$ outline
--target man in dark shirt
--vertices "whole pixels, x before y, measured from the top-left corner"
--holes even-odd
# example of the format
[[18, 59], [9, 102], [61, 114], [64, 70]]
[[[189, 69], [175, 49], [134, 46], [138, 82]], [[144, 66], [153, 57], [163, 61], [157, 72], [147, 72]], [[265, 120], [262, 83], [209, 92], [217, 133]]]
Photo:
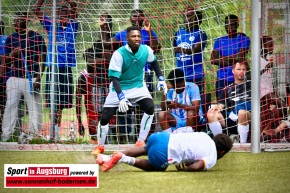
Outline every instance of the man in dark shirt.
[[[234, 81], [235, 82], [225, 87], [218, 97], [218, 104], [209, 109], [207, 116], [209, 123], [209, 127], [213, 134], [216, 135], [223, 132], [222, 128], [227, 127], [229, 134], [240, 134], [240, 143], [246, 143], [249, 129], [249, 123], [251, 119], [251, 82], [245, 80], [246, 68], [246, 64], [244, 63], [236, 62], [233, 66]], [[235, 128], [236, 123], [238, 123], [237, 130], [236, 132]]]
[[29, 16], [27, 12], [23, 12], [21, 13], [17, 13], [14, 22], [16, 32], [7, 37], [5, 50], [6, 58], [5, 63], [7, 67], [11, 69], [11, 73], [10, 77], [7, 81], [7, 98], [2, 127], [3, 132], [2, 135], [2, 140], [6, 142], [14, 131], [18, 109], [17, 109], [20, 98], [23, 95], [28, 108], [30, 121], [29, 134], [36, 136], [41, 129], [42, 120], [42, 106], [40, 88], [40, 84], [42, 73], [45, 68], [43, 61], [45, 61], [46, 53], [46, 46], [43, 37], [35, 31], [27, 29], [27, 22]]
[[100, 16], [100, 30], [101, 28], [100, 40], [96, 41], [92, 46], [85, 51], [84, 56], [86, 63], [86, 69], [82, 70], [77, 82], [76, 89], [76, 113], [78, 121], [79, 129], [79, 134], [84, 136], [84, 129], [81, 118], [82, 107], [81, 103], [83, 95], [84, 101], [88, 123], [89, 130], [89, 134], [91, 137], [91, 143], [97, 144], [97, 124], [103, 109], [103, 104], [105, 103], [105, 99], [108, 93], [109, 83], [109, 79], [107, 75], [108, 71], [109, 62], [111, 55], [110, 50], [100, 49], [103, 47], [102, 42], [108, 40], [113, 37], [112, 31], [112, 18], [109, 14], [105, 13]]

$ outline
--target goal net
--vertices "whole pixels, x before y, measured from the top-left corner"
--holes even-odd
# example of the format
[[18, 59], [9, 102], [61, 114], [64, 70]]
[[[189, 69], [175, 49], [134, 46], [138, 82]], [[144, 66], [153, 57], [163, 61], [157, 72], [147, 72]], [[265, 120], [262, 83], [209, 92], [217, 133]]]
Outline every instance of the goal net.
[[[207, 110], [223, 100], [227, 101], [233, 99], [220, 97], [224, 93], [223, 88], [234, 81], [232, 65], [238, 61], [246, 64], [245, 80], [251, 83], [251, 66], [256, 65], [251, 62], [252, 27], [251, 22], [251, 1], [202, 0], [198, 1], [180, 0], [169, 1], [161, 0], [152, 1], [146, 0], [109, 0], [103, 1], [95, 0], [57, 1], [55, 7], [52, 0], [45, 0], [43, 5], [38, 7], [34, 6], [37, 1], [5, 0], [1, 2], [0, 13], [2, 22], [1, 35], [1, 64], [2, 68], [1, 91], [1, 122], [2, 126], [1, 149], [16, 149], [20, 146], [25, 149], [78, 150], [92, 150], [96, 142], [97, 127], [109, 87], [108, 70], [109, 60], [115, 48], [102, 43], [113, 39], [124, 45], [126, 40], [117, 34], [132, 25], [140, 11], [131, 12], [139, 8], [144, 15], [144, 30], [149, 22], [152, 30], [151, 41], [144, 38], [144, 42], [154, 50], [160, 68], [166, 79], [175, 68], [182, 69], [186, 82], [194, 82], [200, 91], [193, 98], [184, 98], [185, 105], [200, 104], [195, 115], [188, 114], [185, 125], [190, 122], [194, 131], [205, 132], [212, 136], [212, 131], [208, 125]], [[289, 132], [290, 74], [289, 36], [290, 28], [290, 6], [288, 0], [263, 0], [261, 14], [261, 91], [250, 90], [261, 93], [261, 120], [260, 129], [263, 148], [270, 149], [289, 149], [290, 136]], [[133, 146], [138, 139], [143, 112], [137, 104], [133, 105], [127, 113], [117, 113], [110, 120], [106, 143], [111, 149]], [[162, 98], [163, 92], [156, 89], [158, 78], [147, 63], [144, 69], [144, 78], [155, 105], [154, 117], [149, 134], [162, 131], [169, 120], [161, 117], [159, 113], [165, 110], [172, 111]], [[237, 143], [236, 147], [240, 147], [236, 121], [228, 124], [228, 116], [232, 109], [225, 106], [223, 132], [228, 134]], [[51, 27], [55, 20], [55, 30], [57, 34], [61, 32], [69, 34], [69, 39], [53, 39], [53, 29], [45, 27], [45, 22], [51, 22]], [[23, 34], [19, 28], [24, 11], [28, 13], [27, 29]], [[102, 33], [104, 18], [109, 21], [111, 34]], [[41, 63], [42, 41], [47, 50], [47, 59]], [[66, 8], [69, 12], [67, 18], [62, 17], [61, 8]], [[243, 150], [249, 150], [251, 139], [249, 135]], [[70, 53], [63, 55], [68, 63], [61, 62], [60, 53]], [[42, 64], [47, 66], [38, 77]], [[75, 2], [78, 7], [75, 13], [74, 4], [69, 2]], [[32, 33], [38, 34], [28, 40]], [[67, 33], [67, 29], [78, 29]], [[76, 15], [78, 24], [73, 20]], [[34, 84], [35, 80], [41, 85]], [[31, 42], [36, 45], [30, 47]], [[24, 136], [25, 140], [18, 139]]]

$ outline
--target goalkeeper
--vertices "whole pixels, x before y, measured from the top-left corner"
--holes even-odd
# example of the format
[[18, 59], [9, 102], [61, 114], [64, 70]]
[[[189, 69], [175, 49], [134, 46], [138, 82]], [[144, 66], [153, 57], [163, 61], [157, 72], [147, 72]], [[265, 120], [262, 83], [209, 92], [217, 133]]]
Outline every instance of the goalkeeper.
[[[205, 133], [201, 132], [171, 134], [167, 132], [159, 132], [151, 135], [148, 140], [146, 147], [137, 147], [123, 151], [123, 153], [119, 152], [115, 152], [112, 156], [99, 154], [97, 159], [97, 163], [102, 166], [102, 171], [105, 172], [109, 170], [118, 163], [125, 163], [146, 171], [165, 171], [169, 164], [174, 164], [179, 171], [196, 171], [207, 170], [211, 168], [216, 164], [217, 160], [221, 158], [231, 150], [233, 144], [231, 139], [225, 134], [216, 135], [213, 140]], [[135, 157], [148, 154], [148, 159], [140, 159]]]
[[[152, 62], [156, 60], [152, 49], [146, 45], [141, 45], [140, 27], [132, 26], [127, 28], [127, 37], [128, 45], [123, 46], [113, 53], [109, 66], [109, 70], [108, 74], [112, 81], [110, 85], [109, 93], [106, 99], [100, 121], [98, 125], [98, 130], [97, 135], [98, 141], [98, 145], [92, 152], [92, 154], [104, 153], [104, 145], [107, 133], [109, 128], [108, 124], [111, 118], [116, 112], [117, 108], [121, 112], [125, 113], [131, 105], [131, 101], [137, 103], [144, 112], [141, 122], [139, 136], [135, 146], [145, 146], [145, 141], [149, 132], [154, 114], [154, 103], [146, 85], [144, 81], [144, 67], [147, 62]], [[167, 87], [163, 76], [157, 62], [152, 66], [158, 78], [158, 84], [157, 89], [163, 88], [165, 95], [167, 92]]]

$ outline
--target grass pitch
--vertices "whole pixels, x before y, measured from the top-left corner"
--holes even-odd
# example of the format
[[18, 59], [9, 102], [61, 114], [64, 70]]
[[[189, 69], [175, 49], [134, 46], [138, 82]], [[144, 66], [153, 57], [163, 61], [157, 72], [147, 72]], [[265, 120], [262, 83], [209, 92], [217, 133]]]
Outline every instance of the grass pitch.
[[[207, 193], [215, 192], [242, 193], [250, 192], [259, 193], [270, 193], [290, 192], [290, 152], [277, 152], [273, 153], [263, 153], [259, 154], [243, 153], [230, 153], [220, 160], [215, 167], [208, 171], [191, 173], [187, 172], [177, 172], [174, 166], [170, 166], [166, 172], [145, 172], [123, 164], [117, 166], [107, 173], [100, 172], [99, 181], [99, 189], [8, 189], [4, 189], [3, 168], [0, 173], [0, 192], [5, 193], [81, 193], [93, 192], [108, 193], [163, 193], [193, 192], [200, 193], [202, 192]], [[95, 160], [89, 154], [89, 152], [32, 152], [10, 151], [0, 151], [0, 163], [4, 169], [4, 163], [8, 164], [62, 164], [91, 163]]]

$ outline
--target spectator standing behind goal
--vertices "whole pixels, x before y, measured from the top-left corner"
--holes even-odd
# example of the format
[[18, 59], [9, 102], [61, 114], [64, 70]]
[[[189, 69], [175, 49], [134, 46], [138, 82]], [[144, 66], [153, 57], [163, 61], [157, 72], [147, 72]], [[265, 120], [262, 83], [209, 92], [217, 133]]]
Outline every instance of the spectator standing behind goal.
[[[97, 157], [97, 163], [102, 166], [102, 171], [105, 172], [109, 170], [119, 163], [124, 163], [146, 171], [165, 171], [170, 164], [174, 164], [177, 170], [190, 172], [208, 170], [216, 164], [217, 160], [221, 158], [230, 151], [233, 145], [231, 139], [225, 134], [219, 134], [215, 136], [213, 140], [205, 133], [202, 132], [186, 133], [169, 134], [168, 132], [159, 132], [151, 135], [148, 140], [146, 147], [137, 147], [126, 150], [122, 152], [115, 152], [112, 156], [99, 154]], [[148, 159], [134, 158], [143, 155], [148, 155]]]
[[185, 75], [186, 82], [192, 82], [198, 85], [201, 94], [205, 93], [204, 92], [204, 80], [205, 80], [203, 64], [203, 51], [206, 46], [207, 34], [199, 27], [202, 22], [202, 11], [197, 11], [192, 8], [186, 8], [184, 15], [184, 22], [185, 28], [181, 28], [175, 33], [173, 42], [174, 50], [177, 61], [177, 67], [183, 70]]
[[[98, 144], [92, 152], [92, 154], [104, 153], [104, 145], [107, 133], [109, 128], [108, 124], [111, 118], [116, 112], [117, 108], [121, 112], [126, 112], [132, 104], [130, 102], [136, 102], [144, 112], [141, 122], [138, 140], [135, 145], [138, 146], [145, 146], [145, 141], [150, 130], [154, 115], [154, 103], [146, 85], [144, 81], [144, 67], [147, 62], [153, 62], [156, 58], [153, 53], [153, 51], [149, 46], [140, 44], [141, 42], [141, 36], [140, 29], [135, 26], [127, 27], [127, 38], [128, 44], [120, 48], [114, 52], [110, 62], [108, 75], [112, 80], [109, 93], [106, 99], [100, 121], [98, 125]], [[163, 88], [165, 95], [167, 92], [167, 87], [163, 76], [157, 62], [151, 64], [157, 64], [152, 66], [156, 74], [159, 78], [157, 89]]]
[[0, 137], [1, 139], [2, 130], [2, 126], [3, 116], [5, 108], [6, 100], [6, 88], [7, 74], [9, 73], [6, 68], [5, 65], [5, 47], [6, 43], [7, 35], [4, 34], [5, 26], [4, 22], [1, 19], [0, 21], [0, 73], [2, 76], [2, 78], [0, 80]]
[[216, 87], [215, 93], [216, 91], [216, 97], [218, 97], [220, 91], [226, 86], [234, 82], [234, 77], [232, 71], [232, 65], [236, 63], [237, 61], [244, 62], [247, 53], [250, 48], [250, 40], [245, 34], [237, 32], [239, 25], [239, 18], [235, 15], [228, 15], [225, 19], [225, 29], [228, 35], [220, 37], [215, 40], [212, 55], [211, 61], [213, 65], [217, 65], [219, 67], [217, 73]]
[[112, 36], [112, 18], [109, 14], [105, 13], [99, 17], [99, 22], [101, 31], [100, 35], [100, 39], [95, 42], [92, 47], [91, 47], [85, 51], [84, 56], [87, 64], [86, 69], [82, 70], [77, 82], [76, 89], [76, 113], [78, 121], [79, 127], [79, 134], [84, 136], [84, 129], [81, 118], [82, 117], [81, 113], [82, 103], [81, 105], [82, 96], [84, 96], [84, 102], [85, 106], [89, 130], [89, 134], [91, 137], [91, 143], [97, 144], [97, 124], [101, 115], [105, 99], [108, 93], [109, 81], [107, 74], [109, 64], [109, 60], [111, 55], [109, 50], [99, 49], [104, 46], [102, 44], [103, 41], [108, 41]]
[[[76, 66], [76, 55], [75, 44], [77, 33], [78, 28], [77, 13], [77, 6], [76, 2], [69, 0], [66, 1], [70, 6], [70, 8], [62, 2], [62, 6], [57, 11], [59, 20], [58, 18], [56, 25], [56, 45], [53, 44], [53, 23], [52, 19], [48, 17], [41, 11], [41, 7], [43, 6], [44, 0], [38, 0], [34, 7], [34, 11], [42, 25], [48, 35], [48, 55], [46, 63], [48, 67], [46, 75], [47, 80], [46, 85], [46, 94], [47, 106], [50, 108], [53, 102], [55, 105], [53, 116], [54, 116], [54, 123], [51, 123], [57, 132], [60, 125], [62, 114], [62, 110], [66, 108], [72, 108], [74, 91], [73, 80], [72, 68]], [[52, 49], [55, 45], [56, 53], [55, 61], [52, 61]], [[54, 102], [50, 98], [51, 90], [55, 90], [54, 91]], [[57, 64], [56, 70], [53, 75], [52, 68], [52, 65], [54, 65]], [[53, 89], [51, 84], [52, 76], [54, 76], [54, 89]], [[56, 132], [54, 136], [55, 138], [58, 134]], [[51, 137], [53, 136], [51, 132]]]
[[[42, 125], [42, 100], [40, 90], [40, 85], [42, 74], [45, 68], [44, 62], [46, 55], [46, 46], [43, 37], [38, 33], [27, 28], [29, 18], [29, 14], [25, 11], [20, 13], [16, 13], [14, 20], [14, 24], [16, 32], [7, 37], [5, 50], [6, 58], [5, 63], [7, 67], [11, 68], [11, 75], [7, 81], [7, 100], [4, 115], [2, 129], [3, 130], [2, 137], [2, 141], [7, 141], [12, 133], [13, 133], [18, 115], [18, 104], [22, 95], [23, 95], [28, 108], [30, 122], [29, 129], [29, 133], [30, 137], [38, 135]], [[19, 138], [29, 137], [24, 133], [22, 133]], [[19, 142], [23, 143], [20, 139]], [[15, 58], [12, 56], [18, 56]]]
[[[192, 132], [192, 127], [195, 127], [202, 119], [203, 121], [202, 115], [203, 115], [200, 103], [201, 98], [200, 97], [199, 87], [195, 83], [187, 82], [185, 81], [184, 72], [180, 69], [175, 69], [170, 72], [167, 79], [171, 84], [172, 88], [167, 92], [167, 99], [165, 95], [162, 96], [161, 107], [162, 111], [159, 113], [158, 118], [160, 125], [162, 129], [171, 133], [182, 132]], [[171, 110], [167, 111], [166, 106]]]
[[273, 63], [274, 63], [272, 54], [274, 50], [274, 43], [272, 37], [268, 36], [261, 36], [261, 64], [260, 81], [261, 115], [261, 133], [264, 129], [266, 130], [272, 128], [272, 123], [275, 123], [275, 120], [278, 120], [284, 117], [287, 113], [286, 103], [282, 100], [279, 97], [274, 89], [273, 85], [272, 72]]
[[[236, 62], [233, 66], [234, 83], [231, 84], [225, 87], [220, 93], [218, 97], [218, 104], [209, 109], [207, 113], [208, 122], [209, 127], [214, 136], [223, 132], [222, 128], [227, 128], [229, 135], [238, 133], [240, 136], [240, 143], [246, 143], [248, 135], [249, 127], [249, 123], [251, 119], [251, 82], [246, 80], [245, 81], [246, 67], [245, 63]], [[236, 128], [236, 123], [237, 125], [237, 131]]]

